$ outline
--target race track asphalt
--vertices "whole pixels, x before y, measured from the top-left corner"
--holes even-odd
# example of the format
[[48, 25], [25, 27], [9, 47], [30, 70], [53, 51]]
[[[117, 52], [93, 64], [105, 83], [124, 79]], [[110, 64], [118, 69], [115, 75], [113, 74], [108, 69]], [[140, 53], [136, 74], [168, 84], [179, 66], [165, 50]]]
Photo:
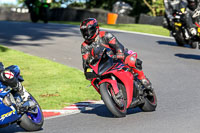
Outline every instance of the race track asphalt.
[[[99, 133], [150, 133], [200, 133], [200, 60], [200, 50], [187, 47], [178, 47], [173, 39], [169, 38], [127, 33], [115, 31], [110, 31], [117, 36], [118, 40], [128, 48], [137, 52], [140, 59], [143, 60], [143, 69], [148, 78], [150, 79], [157, 94], [158, 102], [157, 110], [154, 112], [141, 112], [138, 108], [128, 111], [128, 115], [124, 118], [113, 118], [104, 105], [92, 110], [82, 112], [77, 114], [54, 118], [45, 120], [44, 128], [38, 132], [53, 133]], [[76, 26], [57, 24], [37, 24], [22, 22], [14, 22], [0, 21], [0, 44], [34, 55], [49, 59], [66, 65], [80, 69], [82, 69], [82, 66], [80, 50], [80, 45], [83, 40], [81, 37], [78, 27]], [[0, 132], [23, 132], [22, 129], [14, 125], [0, 130]]]

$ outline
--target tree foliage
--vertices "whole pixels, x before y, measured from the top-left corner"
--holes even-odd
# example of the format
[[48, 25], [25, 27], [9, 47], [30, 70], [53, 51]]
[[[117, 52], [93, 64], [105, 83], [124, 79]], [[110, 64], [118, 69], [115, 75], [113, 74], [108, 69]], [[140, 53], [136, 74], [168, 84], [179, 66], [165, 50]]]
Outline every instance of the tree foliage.
[[[125, 2], [129, 4], [133, 7], [133, 9], [130, 14], [132, 16], [139, 16], [139, 14], [143, 13], [147, 14], [147, 13], [153, 16], [162, 15], [164, 11], [164, 7], [163, 0], [122, 0]], [[119, 0], [87, 0], [86, 5], [87, 8], [101, 8], [103, 9], [112, 11], [112, 7], [114, 3], [118, 1]]]
[[163, 0], [143, 0], [145, 4], [149, 9], [151, 12], [150, 14], [153, 16], [163, 15], [164, 13], [164, 5]]
[[[141, 13], [148, 14], [154, 16], [163, 15], [164, 13], [164, 7], [163, 0], [121, 0], [129, 4], [133, 7], [133, 9], [130, 13], [130, 16], [134, 16], [138, 17]], [[89, 8], [101, 8], [107, 10], [112, 11], [113, 5], [116, 2], [120, 0], [86, 0], [86, 2], [85, 4], [81, 3], [83, 1], [81, 0], [53, 0], [53, 2], [51, 5], [52, 8], [59, 7], [61, 7], [61, 4], [65, 4], [70, 6], [68, 7], [84, 7], [88, 9]], [[26, 0], [18, 0], [18, 3], [22, 3]]]

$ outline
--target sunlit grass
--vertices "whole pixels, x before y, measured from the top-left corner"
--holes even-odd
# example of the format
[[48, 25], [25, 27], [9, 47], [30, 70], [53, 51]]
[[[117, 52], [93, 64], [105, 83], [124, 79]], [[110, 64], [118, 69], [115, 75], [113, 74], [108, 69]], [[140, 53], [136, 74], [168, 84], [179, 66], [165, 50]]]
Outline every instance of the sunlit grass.
[[[161, 26], [150, 25], [142, 24], [117, 24], [113, 25], [103, 24], [100, 23], [99, 25], [101, 26], [99, 27], [106, 28], [114, 29], [123, 30], [137, 32], [147, 33], [154, 34], [158, 35], [169, 36], [169, 31]], [[50, 21], [54, 23], [69, 24], [76, 25], [80, 25], [80, 22], [63, 21], [62, 21]]]
[[0, 45], [0, 61], [4, 63], [5, 66], [13, 65], [14, 64], [19, 66], [21, 70], [22, 75], [25, 80], [23, 84], [28, 91], [37, 99], [43, 109], [60, 109], [69, 104], [81, 101], [88, 100], [99, 100], [100, 98], [99, 94], [91, 87], [87, 88], [90, 83], [87, 81], [85, 79], [83, 72], [77, 69], [73, 68], [41, 58], [37, 57], [4, 47]]

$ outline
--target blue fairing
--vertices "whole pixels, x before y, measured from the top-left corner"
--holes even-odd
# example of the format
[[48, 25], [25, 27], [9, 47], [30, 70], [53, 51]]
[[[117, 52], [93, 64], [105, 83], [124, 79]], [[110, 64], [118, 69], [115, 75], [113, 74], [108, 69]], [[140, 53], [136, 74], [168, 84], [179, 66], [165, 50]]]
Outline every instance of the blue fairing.
[[8, 124], [9, 123], [13, 122], [17, 120], [22, 116], [20, 115], [18, 115], [14, 107], [12, 106], [9, 107], [4, 105], [0, 99], [0, 125]]
[[[18, 115], [15, 108], [12, 106], [7, 106], [2, 102], [4, 101], [2, 101], [4, 97], [10, 93], [10, 90], [8, 90], [4, 89], [8, 86], [3, 85], [1, 81], [0, 84], [0, 125], [8, 124], [9, 123], [13, 122], [17, 120], [22, 116], [20, 115]], [[20, 72], [20, 70], [18, 66], [15, 66], [13, 65], [6, 68], [7, 69], [8, 69], [12, 71], [16, 77], [18, 77]]]

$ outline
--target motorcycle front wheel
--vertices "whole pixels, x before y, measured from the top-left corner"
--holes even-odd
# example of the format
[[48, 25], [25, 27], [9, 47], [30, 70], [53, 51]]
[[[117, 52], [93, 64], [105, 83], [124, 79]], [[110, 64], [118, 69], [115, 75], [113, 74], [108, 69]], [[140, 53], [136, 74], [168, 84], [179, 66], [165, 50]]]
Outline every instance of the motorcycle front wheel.
[[31, 100], [36, 103], [36, 107], [37, 113], [32, 113], [28, 112], [24, 114], [23, 115], [20, 119], [18, 123], [20, 127], [27, 131], [37, 131], [41, 129], [43, 125], [44, 121], [44, 119], [41, 107], [40, 106], [34, 97], [30, 94], [31, 98], [30, 96], [30, 100]]
[[[102, 83], [100, 86], [100, 93], [102, 97], [102, 99], [104, 102], [109, 111], [116, 117], [125, 117], [126, 115], [127, 110], [126, 105], [126, 100], [124, 95], [126, 95], [124, 91], [123, 93], [123, 97], [120, 99], [121, 105], [119, 106], [120, 105], [116, 103], [114, 97], [113, 98], [114, 92], [112, 86], [108, 83]], [[118, 84], [118, 88], [121, 89], [125, 89], [122, 87], [125, 87], [121, 84]]]

